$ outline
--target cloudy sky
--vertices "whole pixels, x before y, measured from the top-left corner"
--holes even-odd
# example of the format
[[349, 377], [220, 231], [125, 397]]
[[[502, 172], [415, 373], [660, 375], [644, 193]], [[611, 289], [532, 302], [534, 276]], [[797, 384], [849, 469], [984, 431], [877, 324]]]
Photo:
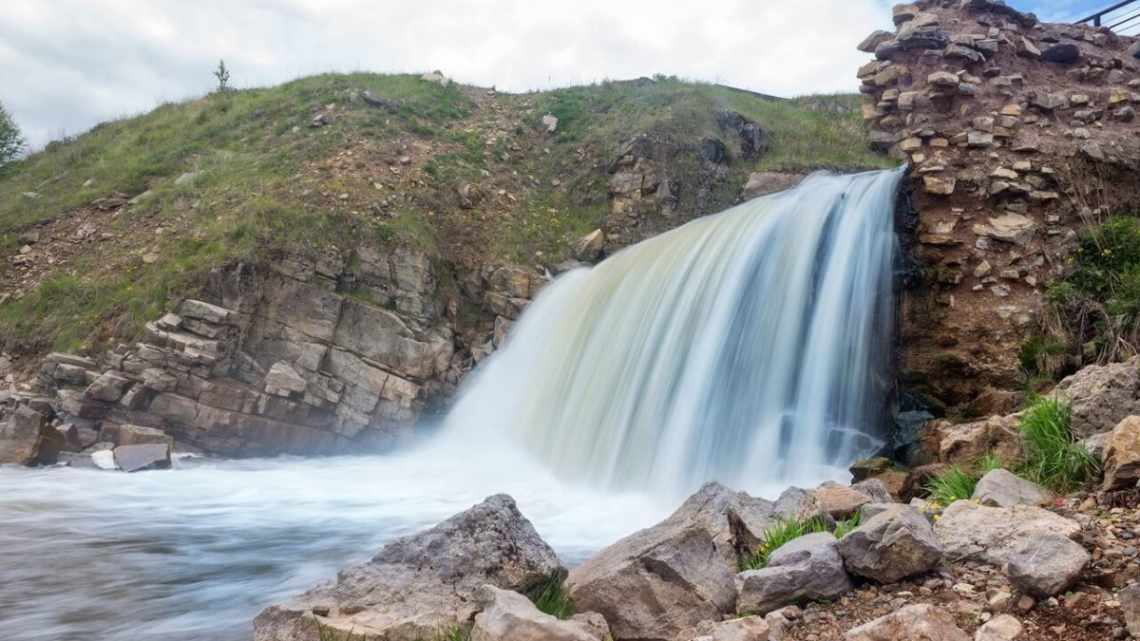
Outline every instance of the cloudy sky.
[[[509, 90], [528, 90], [661, 73], [724, 83], [779, 95], [855, 89], [854, 70], [867, 57], [853, 48], [870, 30], [890, 26], [890, 0], [327, 0], [4, 0], [0, 18], [0, 98], [35, 148], [59, 136], [81, 133], [100, 121], [146, 111], [164, 101], [185, 99], [209, 91], [215, 82], [210, 73], [222, 57], [231, 69], [234, 87], [269, 85], [317, 72], [366, 70], [379, 72], [441, 70], [458, 81]], [[1110, 0], [1012, 0], [1010, 4], [1052, 19], [1072, 19], [1108, 4]]]

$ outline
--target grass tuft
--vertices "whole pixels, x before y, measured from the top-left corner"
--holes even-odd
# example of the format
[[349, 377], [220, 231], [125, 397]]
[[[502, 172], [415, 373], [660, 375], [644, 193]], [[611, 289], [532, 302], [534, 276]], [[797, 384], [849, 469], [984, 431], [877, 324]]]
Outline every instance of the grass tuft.
[[860, 512], [856, 512], [854, 515], [847, 519], [843, 520], [837, 522], [832, 534], [839, 540], [860, 526], [862, 517]]
[[740, 565], [742, 571], [760, 569], [767, 567], [770, 555], [783, 545], [802, 536], [813, 533], [828, 531], [827, 525], [821, 517], [813, 517], [808, 519], [781, 519], [764, 531], [760, 544], [757, 549], [743, 558]]
[[575, 613], [575, 606], [566, 588], [563, 573], [555, 571], [529, 595], [528, 595], [538, 610], [562, 620], [572, 617]]
[[956, 464], [930, 480], [927, 486], [927, 491], [932, 499], [943, 505], [948, 505], [959, 500], [967, 500], [971, 498], [974, 492], [978, 479], [972, 472], [964, 469]]
[[1082, 446], [1076, 443], [1071, 432], [1071, 408], [1065, 403], [1057, 399], [1041, 397], [1037, 399], [1025, 411], [1021, 419], [1020, 428], [1025, 446], [1025, 456], [1019, 471], [1025, 477], [1056, 492], [1063, 493], [1075, 490], [1097, 474], [1099, 466], [1094, 457]]

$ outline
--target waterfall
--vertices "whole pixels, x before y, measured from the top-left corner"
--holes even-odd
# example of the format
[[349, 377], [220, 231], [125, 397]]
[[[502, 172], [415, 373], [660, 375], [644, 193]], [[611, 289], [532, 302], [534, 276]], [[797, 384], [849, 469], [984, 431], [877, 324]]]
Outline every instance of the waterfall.
[[893, 320], [892, 267], [897, 249], [892, 210], [901, 170], [842, 176], [816, 173], [791, 190], [755, 199], [715, 215], [707, 216], [623, 250], [592, 268], [569, 271], [544, 289], [511, 330], [507, 344], [474, 372], [445, 423], [445, 429], [503, 436], [522, 443], [561, 476], [611, 488], [683, 492], [713, 478], [745, 489], [816, 480], [881, 447]]

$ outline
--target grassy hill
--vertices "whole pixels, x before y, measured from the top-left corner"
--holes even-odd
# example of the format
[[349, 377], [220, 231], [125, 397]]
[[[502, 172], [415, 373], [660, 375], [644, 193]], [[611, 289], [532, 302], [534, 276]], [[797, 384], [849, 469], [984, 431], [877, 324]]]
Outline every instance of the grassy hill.
[[[227, 92], [158, 108], [145, 115], [103, 124], [76, 138], [60, 141], [4, 170], [0, 183], [0, 349], [19, 352], [95, 349], [111, 339], [130, 339], [178, 298], [193, 293], [210, 269], [234, 260], [256, 260], [281, 249], [347, 248], [362, 243], [413, 243], [439, 259], [467, 267], [510, 261], [551, 263], [566, 255], [572, 240], [602, 224], [607, 212], [607, 166], [623, 141], [645, 131], [687, 141], [717, 134], [715, 112], [728, 108], [761, 124], [771, 137], [770, 150], [754, 162], [733, 162], [726, 188], [737, 191], [752, 170], [873, 169], [887, 162], [868, 150], [855, 96], [817, 96], [785, 101], [720, 86], [663, 79], [598, 84], [540, 93], [495, 95], [483, 89], [431, 82], [412, 75], [327, 74], [268, 88]], [[558, 130], [549, 134], [540, 122], [546, 112], [559, 117]], [[361, 98], [363, 92], [390, 102], [378, 107]]]

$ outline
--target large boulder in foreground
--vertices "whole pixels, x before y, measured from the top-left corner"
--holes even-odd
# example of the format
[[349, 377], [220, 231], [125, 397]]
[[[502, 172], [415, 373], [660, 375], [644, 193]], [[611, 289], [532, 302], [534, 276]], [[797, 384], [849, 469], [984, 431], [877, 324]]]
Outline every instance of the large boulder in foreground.
[[926, 517], [915, 508], [907, 505], [897, 505], [881, 511], [842, 538], [838, 544], [838, 549], [849, 572], [883, 583], [892, 583], [907, 577], [925, 573], [937, 566], [942, 556], [942, 549]]
[[1105, 441], [1104, 454], [1104, 474], [1103, 489], [1107, 491], [1135, 487], [1140, 476], [1140, 416], [1128, 416], [1116, 425]]
[[477, 591], [485, 584], [508, 590], [527, 591], [563, 571], [553, 550], [540, 537], [509, 496], [496, 495], [424, 532], [396, 539], [384, 546], [369, 562], [340, 571], [335, 582], [313, 589], [289, 603], [266, 608], [254, 621], [255, 641], [321, 641], [316, 622], [336, 635], [372, 636], [389, 641], [412, 641], [434, 638], [439, 632], [469, 622], [478, 610]]
[[0, 422], [0, 464], [31, 465], [54, 463], [65, 444], [65, 437], [57, 430], [51, 426], [42, 414], [25, 405], [15, 408], [4, 422]]
[[704, 486], [663, 522], [624, 538], [570, 572], [567, 582], [577, 609], [602, 613], [609, 625], [615, 639], [627, 639], [672, 641], [680, 632], [706, 620], [719, 620], [723, 614], [735, 611], [736, 595], [735, 578], [740, 554], [756, 545], [762, 532], [773, 521], [776, 510], [772, 503], [711, 483]]
[[1005, 508], [987, 507], [968, 501], [957, 501], [945, 509], [934, 527], [934, 531], [948, 559], [956, 561], [971, 560], [984, 562], [1000, 566], [1008, 561], [1019, 541], [1043, 534], [1056, 534], [1072, 539], [1080, 532], [1080, 525], [1072, 520], [1035, 506], [1019, 505]]
[[1043, 505], [1050, 501], [1052, 496], [1048, 490], [1030, 481], [1023, 479], [1004, 469], [996, 469], [989, 472], [978, 481], [972, 498], [983, 505], [994, 507], [1010, 507], [1014, 505]]
[[577, 614], [565, 621], [539, 611], [528, 598], [517, 592], [497, 588], [491, 585], [483, 585], [476, 594], [480, 613], [476, 615], [470, 635], [470, 641], [605, 641], [609, 636], [609, 629], [604, 619], [596, 613]]
[[763, 615], [785, 606], [811, 600], [832, 599], [849, 591], [853, 587], [837, 548], [838, 543], [831, 533], [822, 532], [805, 535], [786, 543], [771, 554], [766, 567], [739, 573], [736, 578], [738, 595], [737, 611], [742, 614], [756, 614]]
[[917, 604], [904, 607], [897, 611], [874, 620], [848, 631], [844, 637], [846, 641], [970, 641], [970, 636], [956, 625], [954, 618], [950, 613], [929, 604]]

